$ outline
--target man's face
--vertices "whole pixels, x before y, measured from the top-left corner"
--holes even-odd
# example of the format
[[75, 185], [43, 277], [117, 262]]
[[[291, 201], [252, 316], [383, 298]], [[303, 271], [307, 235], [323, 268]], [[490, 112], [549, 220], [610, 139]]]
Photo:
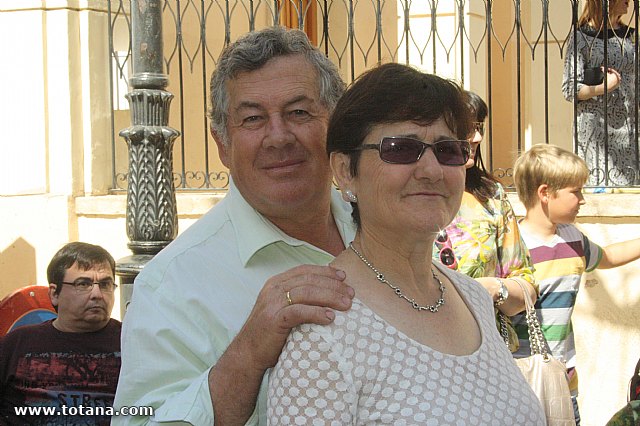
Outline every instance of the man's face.
[[329, 112], [320, 102], [316, 71], [301, 54], [274, 58], [259, 70], [239, 74], [236, 78], [227, 82], [227, 89], [229, 93], [228, 128], [229, 146], [224, 145], [215, 134], [222, 161], [229, 169], [236, 185], [246, 200], [261, 213], [271, 219], [286, 218], [297, 212], [308, 211], [305, 207], [328, 204], [331, 181], [331, 173], [325, 147], [326, 134]]
[[[108, 323], [114, 303], [114, 293], [103, 293], [97, 284], [88, 291], [79, 293], [73, 285], [57, 283], [50, 283], [49, 294], [53, 305], [58, 307], [58, 317], [53, 323], [60, 331], [71, 332], [87, 332], [100, 330]], [[76, 262], [65, 272], [64, 282], [73, 283], [82, 280], [88, 280], [94, 282], [98, 282], [114, 278], [109, 263], [94, 266], [88, 270], [81, 270]], [[55, 294], [56, 285], [62, 286], [59, 293]]]

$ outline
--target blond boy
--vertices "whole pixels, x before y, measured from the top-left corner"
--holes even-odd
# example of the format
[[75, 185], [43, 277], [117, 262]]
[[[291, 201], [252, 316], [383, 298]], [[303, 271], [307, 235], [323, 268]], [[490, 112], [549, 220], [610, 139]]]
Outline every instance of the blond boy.
[[[575, 372], [575, 347], [571, 319], [582, 274], [595, 269], [606, 269], [620, 266], [640, 258], [640, 238], [601, 247], [591, 241], [573, 224], [581, 206], [585, 204], [582, 189], [587, 180], [589, 173], [586, 163], [573, 153], [553, 145], [535, 145], [517, 159], [514, 168], [514, 177], [517, 193], [526, 210], [526, 217], [519, 222], [521, 234], [530, 252], [535, 269], [534, 275], [541, 293], [535, 305], [545, 337], [554, 356], [566, 363], [570, 379], [577, 425], [579, 418], [576, 400], [577, 392], [577, 376]], [[522, 314], [512, 318], [520, 339], [520, 349], [513, 355], [517, 358], [530, 355], [526, 321]]]

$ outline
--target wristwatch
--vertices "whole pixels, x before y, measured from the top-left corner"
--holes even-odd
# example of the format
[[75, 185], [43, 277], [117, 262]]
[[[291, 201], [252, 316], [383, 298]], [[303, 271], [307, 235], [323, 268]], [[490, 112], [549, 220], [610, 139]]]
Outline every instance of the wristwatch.
[[503, 304], [507, 299], [509, 295], [509, 293], [508, 289], [505, 285], [503, 280], [499, 278], [496, 278], [500, 286], [500, 287], [498, 291], [498, 299], [494, 302], [494, 306], [497, 307]]

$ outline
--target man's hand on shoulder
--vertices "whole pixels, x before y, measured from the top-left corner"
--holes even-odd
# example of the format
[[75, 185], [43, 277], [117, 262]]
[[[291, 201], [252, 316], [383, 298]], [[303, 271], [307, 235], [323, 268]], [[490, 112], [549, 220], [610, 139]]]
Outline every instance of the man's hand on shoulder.
[[355, 291], [344, 283], [345, 273], [329, 266], [301, 265], [270, 278], [265, 284], [257, 299], [248, 319], [238, 335], [238, 339], [245, 339], [252, 349], [253, 365], [261, 369], [266, 369], [274, 366], [291, 329], [303, 323], [328, 324], [334, 320], [335, 316], [334, 310], [346, 311], [350, 308]]
[[296, 326], [305, 323], [328, 324], [334, 320], [335, 316], [334, 310], [347, 311], [351, 306], [355, 291], [344, 283], [345, 273], [329, 266], [301, 265], [274, 276], [265, 283], [247, 320], [237, 335], [209, 374], [209, 383], [215, 415], [215, 425], [244, 424], [254, 410], [264, 372], [276, 364], [291, 329]]

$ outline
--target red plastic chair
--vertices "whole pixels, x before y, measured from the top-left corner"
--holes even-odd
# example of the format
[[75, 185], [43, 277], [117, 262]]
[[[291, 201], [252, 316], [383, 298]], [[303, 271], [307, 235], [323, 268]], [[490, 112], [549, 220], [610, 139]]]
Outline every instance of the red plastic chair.
[[12, 293], [0, 301], [0, 336], [2, 336], [18, 327], [26, 325], [37, 324], [58, 317], [52, 305], [48, 294], [49, 286], [30, 285], [17, 290]]

